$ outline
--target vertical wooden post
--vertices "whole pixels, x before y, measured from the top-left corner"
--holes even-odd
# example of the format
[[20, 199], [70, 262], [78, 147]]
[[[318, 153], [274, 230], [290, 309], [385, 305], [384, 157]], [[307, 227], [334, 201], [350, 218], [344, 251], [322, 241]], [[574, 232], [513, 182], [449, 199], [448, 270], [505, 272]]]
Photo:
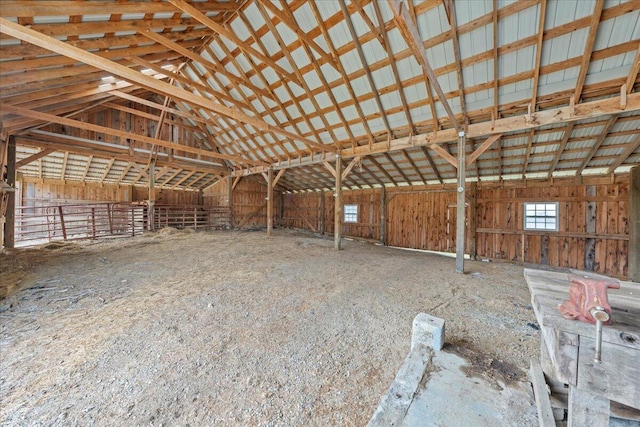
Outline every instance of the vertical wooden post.
[[63, 207], [62, 206], [58, 206], [59, 213], [61, 226], [62, 231], [63, 235], [63, 240], [67, 241], [67, 235], [66, 228], [63, 211]]
[[476, 259], [477, 254], [476, 233], [476, 207], [477, 191], [477, 187], [476, 183], [471, 183], [470, 185], [468, 202], [469, 206], [469, 246], [469, 254], [471, 259]]
[[[585, 271], [595, 271], [595, 254], [596, 238], [589, 238], [585, 240], [584, 261]], [[595, 234], [596, 230], [596, 201], [588, 201], [586, 204], [586, 232], [588, 233]], [[586, 196], [589, 198], [595, 198], [596, 194], [596, 185], [588, 185], [586, 188]]]
[[[149, 163], [149, 177], [148, 200], [148, 215], [147, 215], [149, 223], [147, 228], [152, 231], [155, 229], [154, 224], [154, 207], [156, 198], [155, 183], [155, 165], [156, 161], [154, 157]], [[162, 123], [159, 123], [160, 128]]]
[[109, 234], [112, 235], [113, 235], [113, 221], [112, 214], [113, 204], [107, 204], [107, 214], [109, 226]]
[[386, 237], [387, 230], [386, 221], [386, 210], [387, 200], [386, 191], [386, 187], [383, 185], [381, 189], [380, 224], [380, 240], [381, 244], [385, 245], [387, 244]]
[[465, 239], [465, 186], [466, 140], [464, 130], [458, 133], [458, 156], [457, 179], [457, 207], [456, 230], [456, 272], [460, 273], [464, 273], [464, 261]]
[[[16, 214], [15, 210], [16, 206], [16, 192], [12, 191], [7, 194], [7, 205], [4, 228], [4, 248], [15, 248], [15, 218]], [[15, 189], [16, 177], [16, 145], [15, 136], [11, 135], [8, 139], [7, 156], [7, 184]], [[4, 173], [4, 171], [0, 170], [0, 174]]]
[[319, 192], [320, 196], [319, 220], [319, 231], [321, 235], [325, 235], [325, 191], [323, 190]]
[[280, 199], [279, 216], [277, 219], [276, 224], [281, 227], [284, 227], [284, 212], [285, 196], [284, 192], [280, 192]]
[[92, 238], [95, 239], [96, 237], [96, 232], [95, 213], [95, 209], [93, 206], [91, 209], [92, 233]]
[[640, 281], [640, 166], [635, 166], [630, 170], [629, 177], [630, 181], [629, 185], [630, 199], [628, 212], [630, 225], [629, 230], [629, 250], [628, 275], [630, 280], [635, 281]]
[[194, 207], [194, 231], [197, 231], [198, 224], [197, 213], [197, 207]]
[[267, 236], [271, 236], [273, 227], [273, 200], [274, 196], [273, 191], [273, 169], [269, 167], [267, 177]]
[[229, 209], [229, 227], [233, 229], [233, 177], [230, 173], [227, 178], [227, 202]]
[[341, 190], [342, 184], [342, 164], [340, 155], [336, 155], [336, 165], [335, 170], [336, 174], [335, 179], [335, 205], [334, 228], [334, 247], [337, 251], [342, 249], [341, 241], [342, 223], [342, 194]]

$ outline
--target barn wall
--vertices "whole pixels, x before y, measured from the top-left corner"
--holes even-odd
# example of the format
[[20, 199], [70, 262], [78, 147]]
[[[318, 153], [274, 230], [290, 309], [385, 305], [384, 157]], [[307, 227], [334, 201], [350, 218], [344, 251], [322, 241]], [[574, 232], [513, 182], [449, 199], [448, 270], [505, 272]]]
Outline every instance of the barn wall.
[[[74, 117], [75, 120], [91, 123], [113, 129], [151, 137], [155, 137], [157, 126], [157, 111], [148, 106], [135, 105], [136, 115], [128, 112], [115, 109], [109, 109], [81, 114]], [[195, 140], [193, 132], [196, 128], [189, 128], [184, 124], [176, 125], [172, 120], [171, 113], [165, 120], [159, 135], [159, 140], [170, 141], [180, 141], [180, 144], [196, 147], [200, 145], [199, 141]], [[51, 124], [43, 128], [43, 130], [59, 134], [116, 144], [123, 144], [120, 137], [58, 124]], [[124, 144], [132, 147], [149, 150], [153, 148], [151, 144], [128, 140]], [[179, 150], [174, 150], [172, 155], [195, 158], [197, 155]], [[168, 153], [169, 149], [162, 147], [154, 147], [160, 152]], [[125, 108], [135, 108], [130, 102]]]
[[[484, 257], [593, 271], [614, 276], [624, 277], [628, 276], [629, 224], [628, 205], [629, 195], [628, 182], [606, 183], [524, 186], [509, 188], [483, 189], [478, 191], [476, 220], [477, 230], [476, 238], [478, 255]], [[559, 202], [559, 231], [524, 231], [523, 216], [523, 202], [539, 202]]]
[[[70, 181], [43, 180], [28, 177], [24, 177], [20, 184], [23, 205], [30, 206], [73, 204], [90, 202], [130, 202], [143, 201], [148, 198], [148, 189], [144, 187], [108, 184], [78, 183]], [[187, 191], [164, 189], [156, 189], [156, 204], [187, 205], [199, 204], [199, 196], [197, 191]]]
[[[232, 199], [232, 216], [233, 226], [237, 228], [256, 227], [266, 227], [266, 223], [267, 205], [266, 207], [267, 188], [266, 183], [261, 176], [240, 178], [233, 191]], [[228, 206], [228, 181], [224, 179], [203, 192], [204, 205], [208, 206]], [[281, 215], [281, 198], [280, 193], [274, 191], [274, 224], [279, 224]]]
[[[583, 183], [574, 181], [537, 182], [498, 184], [485, 183], [469, 185], [467, 193], [467, 252], [480, 257], [588, 270], [618, 277], [627, 277], [629, 246], [629, 189], [628, 175], [615, 180], [599, 178], [585, 179]], [[455, 187], [450, 186], [430, 187], [386, 188], [386, 245], [455, 253], [456, 207]], [[306, 192], [282, 195], [284, 203], [282, 225], [327, 234], [333, 233], [334, 198], [332, 192]], [[343, 203], [358, 205], [358, 223], [344, 225], [343, 236], [380, 240], [381, 189], [343, 191]], [[524, 202], [559, 202], [560, 230], [547, 232], [524, 230], [523, 216]]]

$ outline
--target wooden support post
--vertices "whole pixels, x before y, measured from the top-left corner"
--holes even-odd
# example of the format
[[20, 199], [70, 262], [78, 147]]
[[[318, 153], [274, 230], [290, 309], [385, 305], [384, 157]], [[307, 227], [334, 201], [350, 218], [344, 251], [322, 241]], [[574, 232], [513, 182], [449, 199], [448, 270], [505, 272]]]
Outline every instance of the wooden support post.
[[63, 208], [62, 206], [58, 206], [58, 208], [60, 219], [61, 227], [63, 235], [63, 240], [67, 241], [67, 236], [65, 220], [64, 219]]
[[319, 219], [319, 231], [321, 235], [325, 235], [325, 192], [324, 190], [320, 192], [319, 191], [320, 197]]
[[114, 234], [113, 223], [113, 218], [112, 214], [113, 204], [109, 204], [111, 203], [107, 204], [107, 214], [109, 226], [109, 235], [113, 235]]
[[92, 238], [95, 239], [96, 237], [96, 230], [95, 213], [95, 209], [93, 206], [91, 209], [91, 214], [92, 232]]
[[335, 201], [334, 233], [334, 247], [337, 251], [342, 249], [341, 241], [342, 223], [342, 186], [341, 177], [342, 179], [342, 160], [340, 156], [336, 155], [335, 195], [334, 193]]
[[280, 198], [279, 215], [277, 219], [277, 223], [280, 227], [284, 227], [284, 210], [285, 196], [283, 192], [280, 192]]
[[149, 163], [148, 180], [149, 180], [148, 189], [148, 219], [149, 223], [147, 228], [152, 231], [155, 229], [154, 224], [154, 207], [156, 198], [155, 181], [155, 169], [156, 159], [153, 157]]
[[[584, 263], [584, 269], [587, 271], [595, 271], [595, 254], [596, 238], [585, 238]], [[586, 204], [586, 232], [592, 234], [596, 233], [596, 201], [588, 201]], [[596, 185], [586, 186], [586, 196], [589, 198], [595, 198], [596, 194]]]
[[230, 174], [227, 178], [228, 187], [227, 190], [227, 203], [229, 210], [229, 226], [231, 229], [234, 227], [233, 216], [233, 195], [234, 179], [232, 175]]
[[194, 216], [193, 214], [194, 222], [194, 231], [197, 231], [198, 224], [197, 213], [197, 207], [194, 207]]
[[629, 230], [629, 254], [628, 271], [629, 279], [636, 282], [640, 281], [640, 166], [635, 166], [630, 170], [629, 177], [630, 181], [629, 186], [630, 197], [629, 212], [630, 225]]
[[457, 206], [456, 229], [456, 272], [460, 273], [464, 273], [464, 261], [465, 239], [465, 171], [466, 162], [465, 158], [466, 150], [466, 141], [465, 134], [462, 130], [458, 135], [458, 151], [457, 184]]
[[380, 217], [380, 240], [381, 244], [386, 245], [386, 208], [387, 202], [386, 191], [386, 187], [382, 185], [381, 192]]
[[273, 200], [274, 196], [273, 191], [273, 169], [269, 167], [267, 175], [267, 236], [271, 236], [273, 227]]
[[[15, 191], [12, 191], [7, 194], [7, 204], [5, 221], [4, 226], [4, 248], [15, 248], [15, 215], [16, 199], [17, 195]], [[9, 186], [15, 188], [16, 178], [16, 143], [15, 136], [11, 135], [8, 139], [7, 156], [7, 179], [6, 181]], [[0, 171], [0, 173], [4, 173], [4, 171]]]
[[470, 257], [472, 260], [476, 259], [477, 254], [476, 235], [476, 209], [477, 189], [477, 185], [475, 182], [470, 184], [468, 201], [469, 209], [469, 218], [468, 220], [469, 224], [468, 231], [469, 235], [469, 239], [468, 243], [469, 245], [468, 250]]

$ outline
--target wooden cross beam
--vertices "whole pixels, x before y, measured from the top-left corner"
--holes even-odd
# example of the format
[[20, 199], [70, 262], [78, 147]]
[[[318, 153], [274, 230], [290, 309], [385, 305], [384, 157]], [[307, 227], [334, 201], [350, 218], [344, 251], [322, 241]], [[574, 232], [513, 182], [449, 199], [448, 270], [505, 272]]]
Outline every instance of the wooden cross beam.
[[53, 149], [42, 149], [41, 151], [30, 156], [18, 162], [16, 162], [15, 167], [17, 169], [41, 158], [51, 153], [55, 152], [55, 150]]

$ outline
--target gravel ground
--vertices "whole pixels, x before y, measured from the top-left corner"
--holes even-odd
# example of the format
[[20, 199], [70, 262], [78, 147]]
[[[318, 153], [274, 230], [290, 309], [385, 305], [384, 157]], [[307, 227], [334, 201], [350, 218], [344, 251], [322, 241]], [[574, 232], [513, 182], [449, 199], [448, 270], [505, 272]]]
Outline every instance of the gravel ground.
[[446, 319], [447, 348], [466, 357], [474, 366], [467, 375], [481, 375], [503, 385], [526, 380], [529, 359], [539, 353], [539, 336], [521, 267], [509, 264], [466, 262], [468, 274], [454, 274], [455, 259], [348, 241], [343, 251], [334, 251], [332, 241], [281, 229], [268, 239], [263, 232], [192, 232], [167, 229], [133, 238], [95, 242], [50, 244], [32, 250], [15, 250], [0, 256], [0, 292], [14, 293], [0, 301], [0, 425], [167, 425], [260, 425], [264, 426], [335, 425], [365, 425], [409, 350], [412, 319], [421, 311]]

